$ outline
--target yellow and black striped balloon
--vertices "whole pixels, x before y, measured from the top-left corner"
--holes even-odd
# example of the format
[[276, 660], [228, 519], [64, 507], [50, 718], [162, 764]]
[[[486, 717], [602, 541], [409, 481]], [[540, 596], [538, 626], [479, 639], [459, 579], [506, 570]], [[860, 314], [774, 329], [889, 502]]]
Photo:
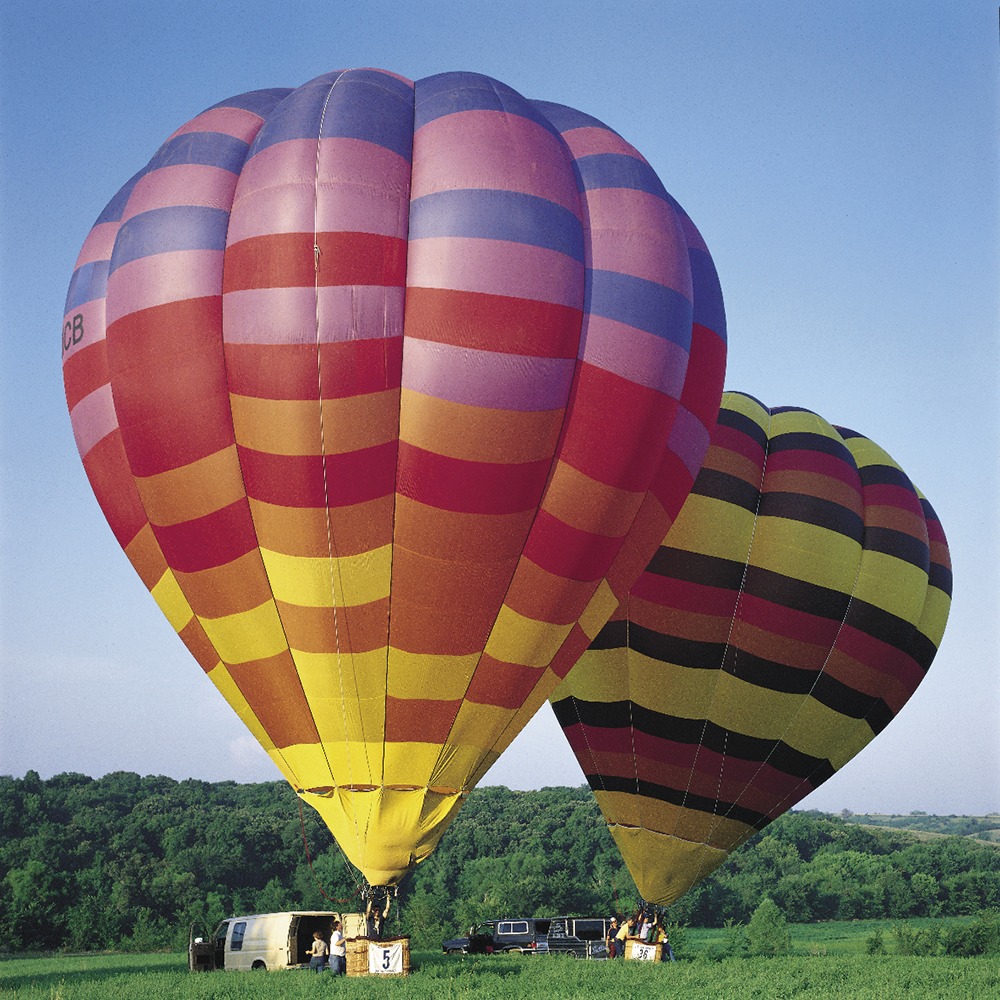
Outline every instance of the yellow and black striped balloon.
[[640, 892], [646, 900], [668, 905], [725, 860], [730, 852], [813, 790], [857, 754], [893, 719], [925, 675], [941, 641], [950, 605], [951, 573], [947, 541], [932, 507], [891, 458], [873, 442], [801, 408], [768, 408], [748, 395], [727, 392], [704, 467], [674, 526], [626, 600], [552, 697], [552, 703]]

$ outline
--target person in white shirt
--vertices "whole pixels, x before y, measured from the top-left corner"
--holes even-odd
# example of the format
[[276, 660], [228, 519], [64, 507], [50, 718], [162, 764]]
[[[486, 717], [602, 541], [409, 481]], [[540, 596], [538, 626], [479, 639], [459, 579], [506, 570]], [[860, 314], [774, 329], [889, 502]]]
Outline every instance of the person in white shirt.
[[330, 966], [333, 974], [346, 974], [346, 951], [345, 942], [341, 921], [335, 921], [332, 930], [330, 948]]

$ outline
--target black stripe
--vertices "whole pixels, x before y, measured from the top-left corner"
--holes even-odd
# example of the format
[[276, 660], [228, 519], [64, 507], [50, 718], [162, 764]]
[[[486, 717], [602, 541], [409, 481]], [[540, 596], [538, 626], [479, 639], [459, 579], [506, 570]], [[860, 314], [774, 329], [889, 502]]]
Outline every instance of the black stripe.
[[799, 522], [815, 525], [838, 533], [856, 541], [860, 544], [864, 535], [864, 525], [861, 517], [855, 512], [836, 502], [802, 493], [774, 492], [765, 492], [760, 505], [760, 516], [780, 517]]
[[923, 633], [915, 627], [910, 644], [906, 651], [909, 655], [925, 673], [931, 665], [939, 648]]
[[745, 589], [748, 594], [767, 600], [783, 608], [836, 621], [842, 621], [847, 610], [850, 598], [849, 594], [830, 588], [807, 582], [756, 566], [749, 566], [746, 571]]
[[[758, 444], [762, 450], [766, 452], [768, 447], [768, 436], [766, 431], [755, 421], [741, 412], [729, 409], [723, 406], [720, 411], [717, 423], [721, 425], [740, 432]], [[768, 412], [766, 407], [756, 401], [764, 411]]]
[[864, 534], [864, 547], [869, 550], [887, 554], [909, 563], [928, 572], [930, 565], [930, 553], [928, 545], [921, 540], [908, 533], [885, 527], [869, 527]]
[[909, 478], [900, 470], [892, 466], [878, 464], [874, 464], [858, 469], [861, 480], [863, 486], [888, 485], [899, 487], [916, 493]]
[[752, 512], [756, 512], [760, 499], [759, 484], [752, 484], [739, 477], [713, 469], [704, 467], [699, 473], [692, 489], [693, 494], [732, 504]]
[[846, 623], [851, 627], [875, 639], [891, 645], [905, 653], [913, 640], [913, 634], [916, 630], [914, 624], [855, 597], [852, 602]]
[[825, 453], [841, 460], [850, 468], [856, 468], [856, 463], [850, 452], [842, 441], [813, 432], [805, 431], [791, 431], [772, 436], [769, 448], [769, 453], [774, 453], [789, 450], [800, 450]]
[[661, 546], [654, 555], [647, 568], [647, 572], [681, 581], [730, 590], [738, 590], [743, 579], [745, 568], [745, 560], [737, 561], [665, 546]]
[[[892, 719], [892, 712], [880, 698], [856, 690], [824, 672], [816, 677], [811, 696], [819, 702], [837, 713], [854, 719], [871, 721], [872, 716], [881, 717], [888, 713], [888, 718]], [[887, 724], [888, 720], [881, 727]]]
[[676, 806], [740, 822], [759, 830], [772, 821], [767, 816], [741, 806], [715, 800], [678, 789], [633, 778], [587, 774], [587, 780], [593, 790], [598, 791], [623, 792], [670, 803]]
[[689, 745], [701, 745], [719, 754], [752, 762], [763, 762], [766, 758], [769, 765], [791, 776], [804, 779], [815, 773], [833, 772], [829, 761], [803, 753], [779, 741], [754, 737], [728, 730], [710, 721], [689, 719], [665, 715], [627, 701], [609, 702], [591, 702], [580, 699], [565, 699], [553, 706], [563, 728], [579, 723], [593, 728], [634, 729], [656, 738]]
[[952, 589], [953, 581], [951, 568], [939, 563], [932, 562], [930, 567], [929, 584], [945, 593], [950, 598], [952, 595]]

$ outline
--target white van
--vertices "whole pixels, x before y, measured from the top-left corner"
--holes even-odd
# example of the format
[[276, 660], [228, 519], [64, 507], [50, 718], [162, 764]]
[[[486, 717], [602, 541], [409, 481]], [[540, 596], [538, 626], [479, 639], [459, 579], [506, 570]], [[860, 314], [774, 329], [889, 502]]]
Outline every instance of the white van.
[[314, 932], [319, 930], [328, 943], [334, 922], [340, 919], [345, 937], [358, 937], [366, 934], [364, 914], [321, 911], [289, 911], [232, 917], [220, 922], [212, 942], [191, 941], [189, 956], [191, 971], [208, 971], [216, 968], [231, 971], [281, 969], [308, 967]]

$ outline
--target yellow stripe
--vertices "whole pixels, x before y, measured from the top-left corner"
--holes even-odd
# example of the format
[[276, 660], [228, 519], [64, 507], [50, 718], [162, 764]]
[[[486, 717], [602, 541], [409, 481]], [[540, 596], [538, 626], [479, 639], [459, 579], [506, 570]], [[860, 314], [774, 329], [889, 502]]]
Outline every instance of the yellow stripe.
[[235, 444], [223, 449], [183, 466], [147, 477], [136, 477], [135, 481], [147, 515], [151, 523], [160, 526], [169, 526], [208, 515], [246, 497]]
[[936, 587], [931, 586], [927, 589], [925, 605], [920, 622], [920, 631], [934, 644], [935, 648], [939, 646], [943, 637], [950, 611], [951, 599], [946, 593]]
[[392, 647], [389, 654], [389, 695], [396, 698], [423, 699], [446, 701], [458, 700], [463, 698], [479, 658], [479, 653], [461, 655], [421, 654], [409, 652]]
[[738, 562], [745, 563], [754, 529], [755, 512], [716, 499], [690, 493], [677, 519], [664, 540], [670, 548], [713, 556]]
[[171, 625], [178, 633], [189, 623], [194, 613], [182, 591], [172, 571], [168, 569], [163, 575], [150, 592]]
[[[290, 456], [315, 456], [324, 452], [328, 455], [350, 452], [383, 444], [396, 439], [398, 422], [398, 388], [358, 396], [324, 399], [321, 406], [316, 400], [277, 400], [230, 394], [234, 426], [241, 445], [266, 454]], [[321, 436], [324, 427], [327, 434]]]
[[275, 604], [272, 599], [252, 610], [214, 619], [198, 617], [210, 641], [226, 664], [238, 664], [274, 656], [288, 648]]
[[592, 642], [617, 608], [619, 601], [606, 580], [602, 580], [579, 619], [579, 625]]
[[854, 587], [862, 549], [860, 543], [829, 529], [806, 523], [778, 517], [760, 517], [750, 556], [751, 564], [791, 578], [834, 590], [849, 595]]
[[760, 403], [740, 393], [728, 392], [723, 394], [720, 408], [741, 414], [753, 421], [766, 433], [770, 424], [770, 413], [762, 407]]
[[302, 607], [348, 607], [369, 603], [389, 596], [391, 575], [392, 545], [388, 544], [375, 550], [355, 555], [330, 558], [288, 555], [264, 548], [260, 550], [274, 596], [277, 600]]
[[855, 593], [857, 598], [910, 622], [919, 621], [923, 611], [927, 589], [928, 574], [919, 567], [888, 554], [871, 550], [865, 550]]
[[500, 661], [541, 668], [548, 665], [572, 629], [572, 624], [560, 625], [536, 620], [521, 615], [505, 604], [501, 608], [493, 627], [485, 650], [487, 654]]
[[625, 647], [616, 647], [611, 649], [589, 650], [583, 654], [551, 695], [550, 700], [554, 702], [571, 696], [590, 702], [606, 703], [621, 700], [629, 690], [629, 676], [625, 670], [631, 662]]

